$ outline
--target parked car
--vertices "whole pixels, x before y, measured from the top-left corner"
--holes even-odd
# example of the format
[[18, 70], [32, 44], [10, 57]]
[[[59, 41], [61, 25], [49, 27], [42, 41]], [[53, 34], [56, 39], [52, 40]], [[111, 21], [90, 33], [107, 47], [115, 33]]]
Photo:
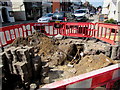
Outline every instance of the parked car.
[[37, 22], [41, 22], [41, 23], [45, 22], [49, 22], [50, 20], [51, 18], [52, 20], [53, 13], [48, 13], [46, 14], [37, 20]]
[[74, 13], [74, 17], [75, 17], [77, 21], [87, 21], [88, 20], [90, 15], [89, 14], [89, 10], [87, 9], [77, 9], [79, 10], [75, 10]]
[[95, 13], [94, 11], [90, 11], [90, 17], [94, 17], [92, 16], [96, 14]]
[[53, 13], [53, 14], [51, 22], [61, 22], [65, 21], [66, 16], [65, 13], [67, 12], [57, 12]]

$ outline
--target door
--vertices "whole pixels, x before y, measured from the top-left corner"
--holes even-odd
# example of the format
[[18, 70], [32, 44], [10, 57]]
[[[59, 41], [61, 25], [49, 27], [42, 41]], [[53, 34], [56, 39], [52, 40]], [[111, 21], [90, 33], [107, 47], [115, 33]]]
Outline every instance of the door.
[[6, 8], [2, 8], [2, 17], [4, 22], [8, 22], [8, 20], [7, 9]]

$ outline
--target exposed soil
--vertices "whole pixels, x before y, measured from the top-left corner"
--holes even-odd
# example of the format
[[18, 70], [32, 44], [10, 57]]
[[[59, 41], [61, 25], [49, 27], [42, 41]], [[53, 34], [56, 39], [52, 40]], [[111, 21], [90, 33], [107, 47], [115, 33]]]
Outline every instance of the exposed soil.
[[[107, 44], [105, 44], [101, 42], [94, 43], [96, 42], [93, 40], [85, 41], [82, 39], [71, 39], [59, 40], [51, 38], [48, 37], [42, 34], [38, 33], [34, 33], [34, 34], [25, 38], [23, 38], [21, 37], [15, 40], [12, 45], [17, 47], [22, 45], [25, 46], [33, 46], [34, 48], [34, 53], [39, 55], [41, 58], [42, 62], [48, 65], [49, 66], [49, 70], [45, 73], [47, 73], [47, 76], [45, 77], [49, 77], [49, 83], [64, 79], [79, 75], [85, 73], [102, 68], [117, 63], [117, 61], [111, 60], [109, 57], [105, 56], [106, 49], [105, 48], [111, 45]], [[72, 60], [72, 64], [71, 66], [71, 62]], [[83, 47], [79, 46], [82, 45]], [[82, 54], [83, 52], [83, 56]], [[81, 57], [80, 55], [81, 53]]]

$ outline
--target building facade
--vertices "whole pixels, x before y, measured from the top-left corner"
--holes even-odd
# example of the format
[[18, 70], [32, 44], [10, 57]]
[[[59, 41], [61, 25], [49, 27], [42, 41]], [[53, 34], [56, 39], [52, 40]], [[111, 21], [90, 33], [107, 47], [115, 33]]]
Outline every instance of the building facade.
[[42, 0], [36, 0], [32, 1], [34, 0], [29, 0], [29, 3], [28, 0], [18, 0], [20, 1], [15, 0], [11, 0], [13, 4], [13, 6], [14, 16], [16, 20], [36, 20], [40, 17], [46, 13], [52, 12], [52, 8], [51, 7], [52, 4], [50, 2]]
[[28, 0], [21, 0], [17, 1], [15, 0], [11, 0], [13, 4], [13, 8], [12, 6], [14, 12], [14, 16], [16, 21], [19, 20], [17, 21], [22, 20], [36, 20], [40, 17], [46, 14], [47, 13], [52, 13], [50, 12], [54, 13], [56, 10], [63, 11], [71, 11], [71, 4], [70, 0], [36, 0], [32, 1], [34, 0], [29, 0], [29, 3]]
[[117, 12], [116, 16], [117, 18], [117, 22], [120, 23], [120, 0], [117, 0], [117, 6], [116, 4], [117, 7], [116, 12]]
[[120, 0], [104, 0], [103, 9], [102, 10], [102, 14], [108, 15], [108, 19], [113, 19], [117, 21], [118, 22], [120, 22]]
[[0, 22], [4, 23], [5, 22], [6, 23], [11, 22], [15, 22], [14, 16], [13, 15], [12, 6], [12, 2], [9, 0], [3, 0], [5, 1], [1, 0], [0, 1]]
[[72, 3], [70, 0], [52, 0], [52, 10], [53, 14], [56, 10], [63, 11], [71, 11], [71, 7]]

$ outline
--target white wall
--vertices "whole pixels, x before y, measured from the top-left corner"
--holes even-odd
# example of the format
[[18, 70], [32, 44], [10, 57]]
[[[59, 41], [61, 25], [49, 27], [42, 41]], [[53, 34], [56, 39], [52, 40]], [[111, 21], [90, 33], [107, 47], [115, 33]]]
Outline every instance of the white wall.
[[[120, 22], [120, 0], [114, 0], [114, 3], [116, 1], [117, 2], [116, 5], [111, 1], [113, 0], [104, 0], [103, 9], [102, 10], [102, 14], [108, 14], [108, 19], [111, 19], [112, 18], [118, 22]], [[110, 4], [109, 9], [107, 8], [108, 4]], [[115, 10], [115, 14], [114, 12]]]
[[23, 0], [11, 0], [12, 2], [12, 7], [13, 5], [12, 9], [13, 8], [15, 20], [26, 20], [25, 9], [23, 2]]
[[12, 7], [6, 6], [0, 6], [0, 10], [1, 8], [0, 13], [0, 17], [2, 22], [3, 22], [2, 15], [2, 9], [3, 7], [7, 9], [7, 13], [6, 11], [7, 15], [8, 21], [12, 22], [16, 22], [15, 21], [14, 17], [10, 17], [9, 15], [9, 11], [12, 11]]
[[12, 5], [11, 0], [0, 0], [2, 2], [8, 2], [8, 5], [10, 6], [0, 6], [0, 16], [1, 20], [0, 18], [1, 22], [4, 22], [2, 16], [2, 9], [3, 7], [7, 9], [7, 13], [6, 11], [7, 15], [8, 21], [12, 22], [16, 22], [15, 21], [14, 17], [10, 17], [9, 15], [9, 11], [14, 11], [12, 9]]
[[108, 5], [110, 4], [111, 0], [104, 0], [103, 4], [102, 8], [103, 6], [102, 10], [102, 14], [108, 14], [109, 12]]
[[13, 11], [25, 11], [24, 4], [23, 5], [23, 0], [11, 0], [12, 4], [12, 7]]
[[115, 20], [117, 19], [116, 16], [116, 5], [112, 2], [110, 2], [109, 10], [108, 17], [110, 20], [111, 18]]
[[120, 0], [117, 0], [117, 12], [116, 10], [117, 14], [116, 12], [117, 22], [120, 22]]
[[15, 22], [14, 17], [10, 17], [9, 15], [9, 11], [12, 11], [12, 8], [10, 7], [6, 7], [8, 12], [7, 11], [8, 15], [8, 18], [10, 22]]

